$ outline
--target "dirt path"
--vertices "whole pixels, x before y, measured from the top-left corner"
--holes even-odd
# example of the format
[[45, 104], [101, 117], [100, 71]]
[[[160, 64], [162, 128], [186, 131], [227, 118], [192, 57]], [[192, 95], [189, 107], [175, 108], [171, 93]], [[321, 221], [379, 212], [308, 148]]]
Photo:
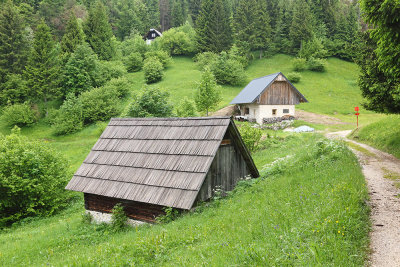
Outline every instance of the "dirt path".
[[296, 117], [300, 120], [301, 120], [312, 123], [321, 124], [331, 125], [340, 124], [347, 124], [349, 123], [343, 122], [337, 118], [326, 115], [318, 114], [310, 112], [300, 110], [296, 110]]
[[340, 132], [332, 132], [325, 135], [329, 138], [342, 138], [367, 150], [363, 152], [353, 149], [354, 152], [357, 156], [362, 167], [362, 170], [367, 182], [370, 196], [372, 230], [370, 235], [371, 241], [370, 245], [371, 251], [369, 262], [370, 266], [383, 266], [387, 267], [392, 266], [400, 267], [400, 189], [394, 187], [395, 181], [384, 177], [390, 175], [396, 178], [400, 178], [400, 160], [389, 154], [376, 149], [364, 144], [353, 141], [346, 138], [350, 131], [342, 131]]

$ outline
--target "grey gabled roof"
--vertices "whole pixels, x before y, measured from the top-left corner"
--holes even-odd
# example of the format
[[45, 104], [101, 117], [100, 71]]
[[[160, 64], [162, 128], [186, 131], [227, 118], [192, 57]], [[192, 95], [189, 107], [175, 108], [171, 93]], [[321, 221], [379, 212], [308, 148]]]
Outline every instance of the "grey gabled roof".
[[190, 209], [195, 201], [220, 145], [225, 133], [229, 130], [232, 137], [236, 142], [253, 177], [258, 177], [258, 171], [233, 122], [230, 117], [200, 117], [198, 118], [134, 118], [112, 119], [89, 154], [68, 184], [66, 189], [76, 191], [109, 197], [184, 209]]
[[276, 73], [272, 74], [269, 75], [254, 79], [248, 84], [246, 86], [230, 103], [231, 104], [241, 104], [252, 103], [268, 88], [270, 84], [272, 84], [275, 80], [280, 74], [288, 81], [291, 86], [299, 95], [299, 96], [305, 100], [305, 102], [308, 102], [304, 96], [299, 92], [281, 72]]

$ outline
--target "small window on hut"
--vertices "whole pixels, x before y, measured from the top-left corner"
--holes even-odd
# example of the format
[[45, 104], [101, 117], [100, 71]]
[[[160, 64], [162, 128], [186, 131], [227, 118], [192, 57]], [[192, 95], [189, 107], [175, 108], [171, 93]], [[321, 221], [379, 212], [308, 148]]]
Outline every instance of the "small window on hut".
[[244, 113], [245, 115], [249, 114], [249, 110], [250, 111], [248, 107], [245, 107]]
[[285, 114], [289, 113], [289, 109], [283, 109], [283, 113], [287, 113]]
[[272, 115], [276, 115], [277, 113], [277, 109], [272, 109]]

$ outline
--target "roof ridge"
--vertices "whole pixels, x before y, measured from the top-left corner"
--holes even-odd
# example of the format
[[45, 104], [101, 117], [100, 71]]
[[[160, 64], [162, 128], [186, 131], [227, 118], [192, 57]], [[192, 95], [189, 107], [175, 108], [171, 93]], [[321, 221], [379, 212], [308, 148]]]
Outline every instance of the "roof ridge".
[[283, 72], [279, 72], [271, 74], [256, 78], [255, 77], [252, 81], [260, 79], [271, 76], [276, 75], [278, 75], [282, 73]]
[[120, 118], [111, 118], [111, 120], [124, 121], [132, 120], [141, 121], [151, 121], [149, 120], [157, 121], [157, 120], [161, 121], [165, 121], [172, 120], [170, 121], [177, 120], [209, 120], [226, 119], [226, 120], [230, 119], [230, 116], [217, 116], [213, 117], [209, 116], [211, 117], [154, 117], [140, 118], [136, 117]]

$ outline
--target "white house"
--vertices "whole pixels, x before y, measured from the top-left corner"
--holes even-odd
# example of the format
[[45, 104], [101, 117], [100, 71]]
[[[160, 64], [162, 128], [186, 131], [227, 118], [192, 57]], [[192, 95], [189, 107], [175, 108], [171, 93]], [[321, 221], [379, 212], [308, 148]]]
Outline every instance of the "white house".
[[262, 124], [264, 119], [279, 118], [286, 115], [295, 116], [295, 105], [300, 103], [307, 102], [307, 100], [281, 72], [254, 79], [232, 100], [231, 104], [237, 104], [241, 114], [241, 116], [249, 120], [255, 120], [257, 123]]

